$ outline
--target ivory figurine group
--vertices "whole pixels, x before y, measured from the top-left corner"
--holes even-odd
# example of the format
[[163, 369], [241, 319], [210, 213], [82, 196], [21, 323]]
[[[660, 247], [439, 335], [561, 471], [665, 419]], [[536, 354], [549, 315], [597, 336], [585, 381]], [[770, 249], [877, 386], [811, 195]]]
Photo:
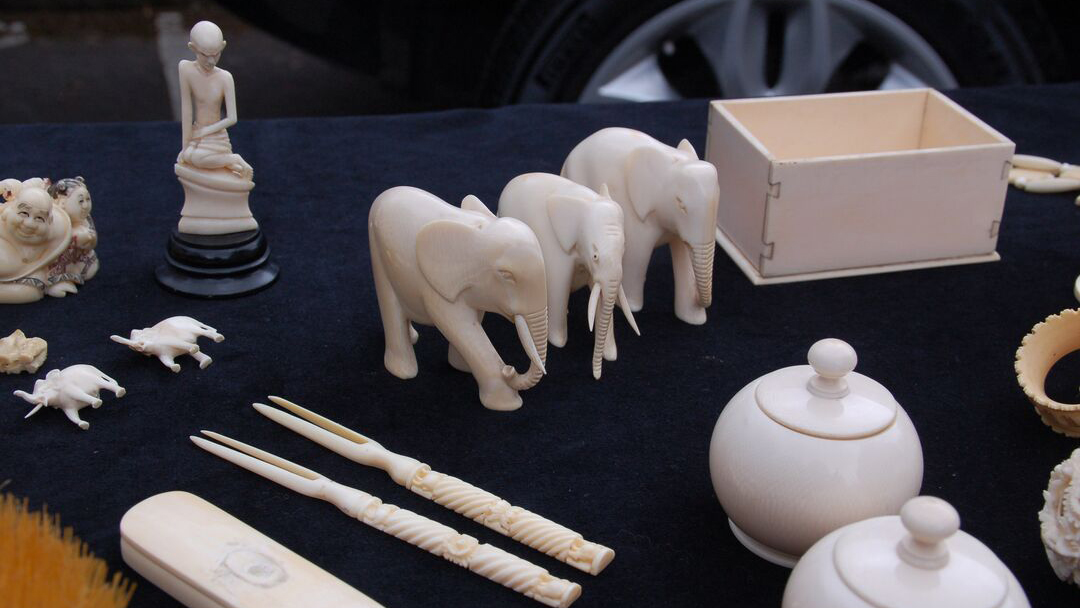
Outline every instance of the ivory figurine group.
[[[618, 304], [634, 332], [639, 333], [633, 314], [643, 307], [645, 275], [654, 248], [668, 244], [672, 252], [676, 316], [689, 324], [704, 324], [711, 299], [715, 224], [719, 194], [715, 167], [699, 158], [687, 140], [672, 148], [636, 130], [608, 127], [584, 139], [568, 156], [559, 175], [532, 172], [511, 180], [498, 199], [498, 217], [472, 194], [458, 208], [421, 189], [394, 187], [377, 196], [370, 210], [368, 228], [374, 279], [386, 340], [384, 363], [389, 372], [405, 380], [417, 375], [414, 322], [437, 327], [450, 343], [448, 358], [451, 366], [475, 375], [482, 404], [492, 410], [514, 410], [522, 404], [519, 392], [535, 386], [544, 374], [548, 343], [562, 348], [567, 340], [567, 309], [570, 292], [590, 286], [588, 313], [590, 329], [595, 328], [592, 367], [594, 378], [600, 378], [602, 359], [615, 360], [617, 353], [612, 326], [614, 307]], [[487, 311], [512, 320], [531, 365], [523, 375], [504, 363], [486, 336], [480, 322]]]

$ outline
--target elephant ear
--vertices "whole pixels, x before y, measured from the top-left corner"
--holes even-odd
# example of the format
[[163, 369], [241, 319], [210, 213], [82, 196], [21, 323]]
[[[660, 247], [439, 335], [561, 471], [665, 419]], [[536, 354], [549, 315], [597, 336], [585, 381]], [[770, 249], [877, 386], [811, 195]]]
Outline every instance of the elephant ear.
[[485, 268], [485, 259], [479, 250], [478, 238], [480, 234], [480, 228], [449, 220], [435, 220], [423, 226], [417, 235], [416, 252], [420, 270], [426, 280], [447, 301], [455, 301], [463, 290], [476, 282]]
[[578, 226], [586, 204], [583, 200], [564, 195], [553, 195], [547, 199], [547, 211], [550, 222], [559, 244], [565, 252], [569, 253], [576, 243]]
[[658, 147], [648, 146], [643, 146], [632, 151], [627, 161], [628, 165], [628, 197], [636, 215], [642, 222], [654, 210], [660, 196], [658, 194], [665, 183], [669, 181], [670, 173], [676, 160], [671, 154]]
[[692, 145], [688, 140], [684, 138], [679, 143], [677, 147], [678, 150], [688, 153], [692, 155], [694, 159], [699, 159], [695, 149]]
[[497, 218], [483, 202], [475, 196], [470, 194], [463, 199], [461, 203], [461, 209], [479, 213], [485, 217], [485, 218], [493, 220]]

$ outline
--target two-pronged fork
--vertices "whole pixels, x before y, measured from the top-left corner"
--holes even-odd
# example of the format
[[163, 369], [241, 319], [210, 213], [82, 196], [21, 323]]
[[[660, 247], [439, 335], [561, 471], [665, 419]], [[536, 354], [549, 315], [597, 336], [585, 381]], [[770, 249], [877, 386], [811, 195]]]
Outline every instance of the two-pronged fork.
[[418, 460], [389, 451], [380, 444], [363, 435], [280, 397], [270, 396], [271, 401], [297, 415], [297, 417], [263, 404], [253, 404], [255, 409], [272, 420], [358, 463], [379, 468], [387, 472], [395, 482], [414, 492], [501, 533], [590, 574], [597, 574], [609, 564], [615, 555], [613, 549], [585, 540], [580, 534], [520, 507], [513, 506], [499, 497], [452, 476], [437, 472]]
[[304, 495], [322, 499], [332, 503], [347, 514], [369, 525], [503, 585], [551, 607], [566, 608], [580, 596], [581, 589], [578, 584], [552, 576], [544, 569], [495, 547], [417, 514], [383, 502], [378, 498], [359, 490], [335, 482], [313, 471], [254, 447], [210, 431], [201, 431], [207, 436], [217, 440], [221, 445], [193, 435], [190, 439], [202, 449]]

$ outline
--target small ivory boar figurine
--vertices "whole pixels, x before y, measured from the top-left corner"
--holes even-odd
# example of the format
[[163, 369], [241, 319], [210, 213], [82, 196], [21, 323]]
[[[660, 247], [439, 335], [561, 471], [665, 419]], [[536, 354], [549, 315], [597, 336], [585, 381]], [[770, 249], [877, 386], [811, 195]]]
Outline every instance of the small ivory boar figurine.
[[101, 389], [108, 389], [118, 397], [123, 397], [127, 391], [113, 379], [91, 365], [83, 364], [76, 364], [63, 369], [56, 369], [49, 371], [44, 379], [36, 380], [32, 394], [17, 389], [13, 394], [36, 406], [23, 418], [28, 418], [45, 406], [53, 407], [63, 410], [68, 419], [85, 431], [90, 425], [79, 417], [78, 410], [87, 406], [97, 408], [103, 405], [99, 395]]
[[200, 337], [209, 337], [215, 342], [222, 342], [225, 337], [213, 328], [206, 325], [193, 318], [185, 316], [174, 316], [157, 323], [152, 327], [132, 330], [129, 339], [116, 335], [109, 336], [113, 340], [147, 356], [156, 356], [163, 364], [174, 372], [179, 372], [181, 368], [179, 364], [175, 363], [174, 358], [186, 354], [190, 355], [199, 362], [199, 368], [204, 369], [212, 363], [212, 358], [201, 352], [196, 340]]

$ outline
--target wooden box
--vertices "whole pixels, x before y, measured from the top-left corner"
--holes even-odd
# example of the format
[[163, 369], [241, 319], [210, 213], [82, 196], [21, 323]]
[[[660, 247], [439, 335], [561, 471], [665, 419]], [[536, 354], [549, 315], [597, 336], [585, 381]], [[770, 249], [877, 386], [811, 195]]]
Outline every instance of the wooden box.
[[943, 95], [930, 88], [711, 102], [706, 157], [717, 168], [720, 187], [716, 240], [756, 285], [999, 260], [995, 248], [1004, 202], [1013, 143]]

